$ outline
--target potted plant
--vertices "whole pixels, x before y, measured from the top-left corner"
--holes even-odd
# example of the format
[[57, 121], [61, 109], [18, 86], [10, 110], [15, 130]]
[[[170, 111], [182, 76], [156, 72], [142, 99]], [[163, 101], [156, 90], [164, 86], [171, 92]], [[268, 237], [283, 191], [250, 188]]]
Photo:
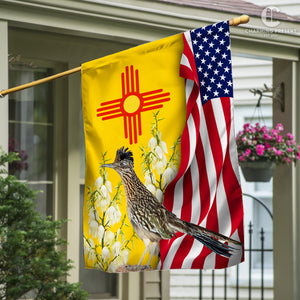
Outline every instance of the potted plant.
[[292, 133], [283, 134], [284, 129], [282, 124], [278, 123], [274, 128], [268, 128], [257, 123], [254, 126], [247, 123], [243, 125], [243, 130], [238, 133], [236, 139], [239, 163], [241, 167], [244, 176], [247, 181], [261, 181], [265, 182], [270, 180], [277, 164], [290, 164], [300, 159], [300, 147], [296, 142]]

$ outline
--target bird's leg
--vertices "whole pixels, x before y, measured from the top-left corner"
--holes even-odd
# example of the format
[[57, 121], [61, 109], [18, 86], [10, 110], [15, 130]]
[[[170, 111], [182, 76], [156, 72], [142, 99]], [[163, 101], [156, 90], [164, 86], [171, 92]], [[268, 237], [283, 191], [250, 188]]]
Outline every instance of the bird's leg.
[[150, 242], [150, 240], [148, 239], [143, 239], [143, 241], [145, 245], [145, 249], [143, 254], [138, 264], [140, 266], [148, 249]]
[[152, 259], [156, 251], [157, 244], [156, 242], [152, 242], [148, 247], [148, 251], [150, 255], [150, 257], [147, 264], [149, 266]]

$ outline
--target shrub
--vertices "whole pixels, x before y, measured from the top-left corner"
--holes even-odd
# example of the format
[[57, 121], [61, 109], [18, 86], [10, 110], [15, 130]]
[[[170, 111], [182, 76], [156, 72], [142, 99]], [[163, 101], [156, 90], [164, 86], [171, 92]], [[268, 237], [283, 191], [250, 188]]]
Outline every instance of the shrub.
[[13, 163], [19, 156], [15, 153], [4, 154], [1, 150], [0, 157], [0, 271], [0, 299], [17, 299], [25, 295], [30, 292], [30, 298], [39, 299], [86, 299], [86, 293], [80, 287], [78, 283], [69, 283], [65, 281], [68, 272], [72, 267], [71, 261], [65, 259], [65, 252], [58, 250], [66, 241], [58, 237], [57, 233], [64, 221], [53, 221], [49, 218], [44, 218], [35, 210], [35, 206], [32, 200], [36, 197], [36, 192], [31, 189], [25, 184], [17, 181], [15, 177], [7, 174], [4, 167], [6, 163]]

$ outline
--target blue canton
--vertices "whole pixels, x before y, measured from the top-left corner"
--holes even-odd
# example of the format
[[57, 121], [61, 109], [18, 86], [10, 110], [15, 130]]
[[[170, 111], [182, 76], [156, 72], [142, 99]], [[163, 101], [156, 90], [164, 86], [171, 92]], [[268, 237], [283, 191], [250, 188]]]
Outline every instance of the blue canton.
[[215, 24], [190, 31], [194, 55], [197, 71], [201, 97], [202, 104], [204, 105], [209, 99], [224, 97], [233, 97], [232, 69], [231, 64], [230, 38], [229, 25], [228, 21]]

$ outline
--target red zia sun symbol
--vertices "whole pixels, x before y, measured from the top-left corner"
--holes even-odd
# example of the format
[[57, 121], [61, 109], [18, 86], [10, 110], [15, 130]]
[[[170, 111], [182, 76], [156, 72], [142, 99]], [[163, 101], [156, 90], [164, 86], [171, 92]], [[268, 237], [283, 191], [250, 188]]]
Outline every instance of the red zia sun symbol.
[[164, 93], [163, 89], [159, 89], [146, 92], [140, 94], [139, 79], [139, 71], [131, 65], [129, 69], [128, 65], [121, 75], [122, 91], [122, 98], [117, 99], [104, 102], [100, 104], [101, 107], [97, 109], [97, 117], [102, 117], [103, 121], [121, 117], [123, 117], [125, 138], [128, 139], [130, 144], [137, 143], [138, 135], [141, 136], [142, 132], [141, 113], [147, 111], [162, 108], [163, 104], [162, 103], [170, 100], [170, 93]]

